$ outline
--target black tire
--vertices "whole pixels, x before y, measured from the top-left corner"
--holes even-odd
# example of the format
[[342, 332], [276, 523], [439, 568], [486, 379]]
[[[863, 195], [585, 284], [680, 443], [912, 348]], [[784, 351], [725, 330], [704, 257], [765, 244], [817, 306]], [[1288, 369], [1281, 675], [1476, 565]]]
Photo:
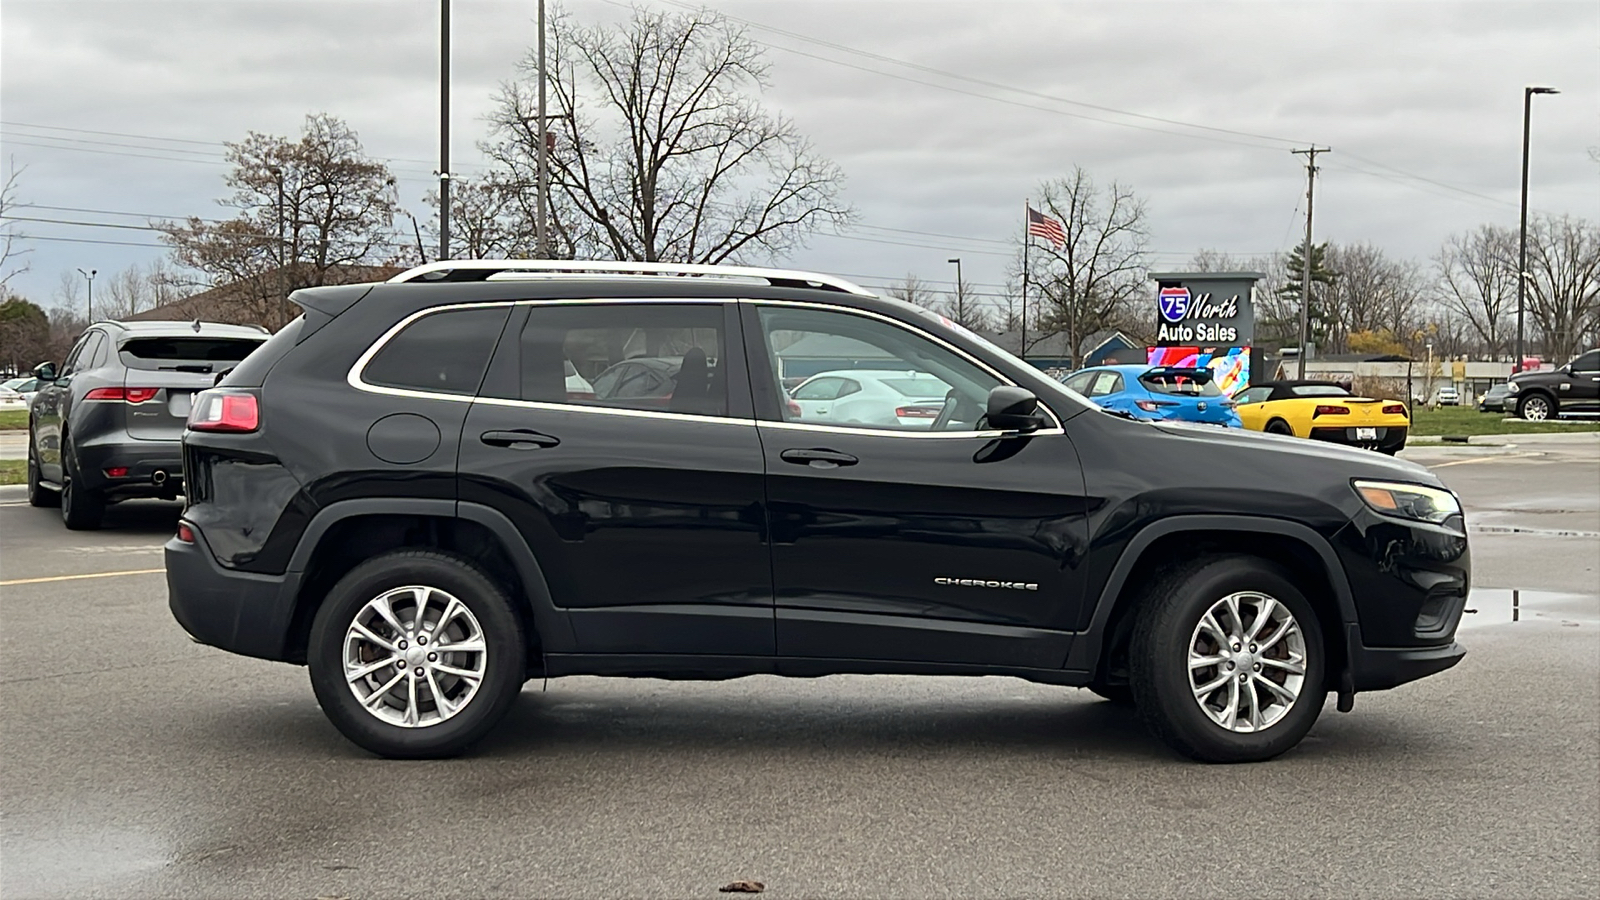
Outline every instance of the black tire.
[[1519, 418], [1531, 421], [1543, 421], [1556, 419], [1559, 415], [1559, 406], [1553, 398], [1541, 392], [1531, 392], [1520, 397], [1517, 403], [1517, 414]]
[[[401, 550], [374, 557], [353, 568], [328, 593], [313, 619], [307, 656], [310, 679], [319, 704], [336, 728], [352, 742], [380, 756], [406, 759], [439, 758], [457, 755], [483, 736], [508, 712], [526, 677], [526, 644], [523, 626], [504, 590], [471, 562], [461, 557], [429, 550]], [[436, 588], [457, 598], [478, 622], [485, 647], [482, 679], [476, 693], [464, 699], [466, 705], [441, 722], [408, 727], [386, 721], [364, 707], [346, 677], [344, 658], [346, 633], [368, 603], [388, 591], [414, 585]]]
[[36, 452], [31, 432], [30, 431], [27, 453], [27, 496], [30, 506], [38, 508], [49, 508], [59, 506], [61, 502], [60, 494], [43, 486], [41, 482]]
[[81, 487], [81, 479], [77, 478], [78, 468], [70, 443], [63, 439], [61, 451], [63, 474], [63, 489], [60, 496], [60, 501], [63, 523], [68, 530], [98, 530], [102, 524], [106, 503], [104, 493]]
[[[1157, 579], [1144, 594], [1130, 649], [1130, 680], [1139, 714], [1151, 732], [1178, 752], [1197, 761], [1222, 763], [1253, 762], [1273, 758], [1296, 746], [1317, 720], [1326, 699], [1326, 653], [1319, 622], [1311, 604], [1277, 567], [1259, 558], [1244, 556], [1214, 556], [1198, 559]], [[1259, 711], [1263, 695], [1274, 718], [1258, 731], [1229, 730], [1202, 710], [1189, 677], [1191, 641], [1208, 639], [1199, 632], [1202, 617], [1218, 602], [1239, 592], [1261, 593], [1281, 604], [1299, 626], [1304, 656], [1302, 681], [1294, 701], [1286, 707], [1256, 685], [1258, 679], [1241, 669]], [[1268, 661], [1265, 669], [1252, 665], [1253, 670], [1285, 678], [1273, 683], [1285, 686], [1291, 678]], [[1294, 639], [1285, 622], [1282, 628], [1290, 637], [1271, 646], [1272, 661]], [[1206, 698], [1213, 701], [1220, 692], [1233, 696], [1234, 687], [1230, 676]], [[1222, 678], [1222, 664], [1209, 671]], [[1211, 679], [1203, 668], [1197, 677]]]
[[1291, 436], [1294, 434], [1292, 427], [1288, 423], [1281, 419], [1273, 419], [1265, 425], [1264, 432], [1266, 433]]

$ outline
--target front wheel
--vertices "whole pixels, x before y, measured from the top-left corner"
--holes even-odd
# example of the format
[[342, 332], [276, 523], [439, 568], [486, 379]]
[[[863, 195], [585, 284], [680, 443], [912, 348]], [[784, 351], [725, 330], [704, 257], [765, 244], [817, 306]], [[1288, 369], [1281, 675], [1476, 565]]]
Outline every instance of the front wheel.
[[1326, 696], [1325, 651], [1318, 618], [1303, 594], [1272, 564], [1251, 556], [1204, 557], [1157, 580], [1146, 593], [1131, 645], [1131, 683], [1139, 712], [1151, 731], [1179, 753], [1204, 762], [1248, 762], [1270, 759], [1296, 746], [1318, 718]]
[[455, 555], [423, 550], [392, 552], [367, 560], [346, 574], [330, 591], [313, 620], [308, 651], [309, 676], [320, 706], [341, 734], [367, 750], [390, 758], [440, 758], [458, 754], [489, 731], [506, 714], [524, 682], [526, 647], [522, 625], [504, 591], [472, 563]]
[[1536, 393], [1523, 396], [1518, 402], [1517, 407], [1518, 416], [1524, 420], [1537, 421], [1543, 421], [1554, 417], [1556, 413], [1556, 407], [1552, 400], [1541, 394]]

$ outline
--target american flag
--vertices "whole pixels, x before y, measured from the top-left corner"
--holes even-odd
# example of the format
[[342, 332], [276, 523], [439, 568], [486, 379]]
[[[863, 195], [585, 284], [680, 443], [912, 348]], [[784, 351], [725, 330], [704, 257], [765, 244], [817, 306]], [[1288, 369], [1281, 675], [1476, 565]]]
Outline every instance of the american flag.
[[1063, 248], [1067, 239], [1061, 222], [1055, 219], [1034, 210], [1029, 206], [1027, 210], [1027, 234], [1034, 236], [1038, 236], [1046, 239], [1057, 249]]

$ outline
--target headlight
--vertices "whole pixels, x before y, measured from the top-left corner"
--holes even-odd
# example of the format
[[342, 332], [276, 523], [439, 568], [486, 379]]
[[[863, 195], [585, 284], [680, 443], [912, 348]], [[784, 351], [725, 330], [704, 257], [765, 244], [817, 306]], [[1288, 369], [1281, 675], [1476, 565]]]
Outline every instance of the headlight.
[[1510, 382], [1507, 387], [1508, 393], [1517, 393], [1520, 389], [1520, 385], [1515, 382]]
[[1438, 524], [1461, 511], [1457, 498], [1449, 490], [1405, 483], [1357, 480], [1353, 483], [1355, 490], [1370, 508], [1383, 514]]

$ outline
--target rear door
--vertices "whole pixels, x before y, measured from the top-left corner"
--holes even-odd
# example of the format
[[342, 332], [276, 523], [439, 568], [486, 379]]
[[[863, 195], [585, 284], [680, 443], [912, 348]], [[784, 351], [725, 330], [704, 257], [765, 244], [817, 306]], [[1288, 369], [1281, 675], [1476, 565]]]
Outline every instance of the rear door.
[[1573, 408], [1593, 410], [1600, 405], [1600, 350], [1592, 350], [1581, 355], [1572, 362], [1567, 379], [1571, 386], [1564, 391], [1560, 401], [1564, 407], [1570, 404]]
[[117, 348], [117, 357], [124, 371], [122, 381], [126, 398], [126, 425], [129, 436], [138, 440], [176, 441], [180, 439], [191, 407], [193, 394], [213, 386], [217, 374], [235, 366], [267, 338], [196, 335], [191, 336], [130, 336], [122, 338]]
[[[688, 654], [767, 658], [773, 654], [772, 581], [766, 533], [761, 449], [753, 420], [737, 319], [731, 304], [708, 301], [597, 301], [522, 304], [512, 318], [460, 439], [459, 499], [496, 508], [514, 523], [538, 559], [556, 605], [566, 611], [580, 651], [592, 654]], [[653, 361], [625, 368], [666, 374], [667, 394], [605, 391], [597, 377], [632, 358]], [[568, 362], [596, 387], [593, 395], [566, 390], [564, 371]]]

